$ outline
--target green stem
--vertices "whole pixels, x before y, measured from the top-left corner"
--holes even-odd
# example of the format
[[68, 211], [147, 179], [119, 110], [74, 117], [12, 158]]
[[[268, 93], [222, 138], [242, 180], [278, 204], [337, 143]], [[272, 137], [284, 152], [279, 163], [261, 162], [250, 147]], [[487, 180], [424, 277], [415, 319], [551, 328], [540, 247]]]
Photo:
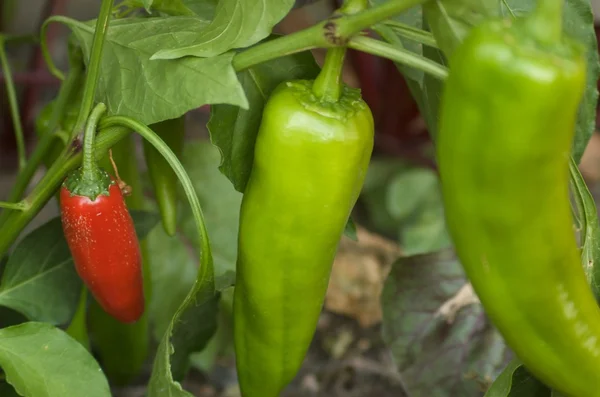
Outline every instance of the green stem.
[[90, 58], [87, 70], [87, 77], [85, 82], [81, 104], [77, 119], [72, 134], [73, 137], [82, 129], [87, 119], [94, 102], [96, 89], [99, 78], [99, 72], [102, 59], [102, 52], [109, 23], [114, 0], [102, 0], [100, 13], [96, 22]]
[[537, 0], [536, 7], [527, 20], [528, 25], [530, 30], [537, 40], [543, 43], [551, 45], [560, 42], [562, 35], [562, 15], [564, 4], [564, 0]]
[[16, 138], [19, 170], [22, 171], [26, 164], [26, 158], [24, 138], [22, 125], [18, 107], [18, 103], [10, 66], [6, 55], [5, 44], [5, 38], [0, 34], [0, 64], [4, 73], [6, 84], [6, 88], [11, 114], [14, 129]]
[[400, 49], [384, 42], [378, 40], [365, 37], [353, 37], [348, 44], [348, 47], [357, 50], [374, 55], [386, 58], [407, 66], [416, 68], [430, 74], [438, 79], [443, 80], [448, 76], [448, 72], [447, 68], [431, 60], [404, 49]]
[[[77, 153], [70, 157], [60, 157], [48, 171], [42, 179], [35, 187], [28, 197], [29, 208], [23, 211], [11, 212], [2, 226], [2, 233], [0, 233], [0, 257], [4, 256], [12, 244], [19, 235], [22, 230], [34, 217], [48, 201], [59, 187], [68, 173], [76, 168], [81, 164], [82, 158], [82, 153]], [[131, 132], [129, 129], [120, 127], [113, 127], [100, 131], [96, 139], [95, 150], [96, 158], [100, 158], [104, 156], [109, 148], [125, 137]]]
[[337, 34], [343, 38], [348, 38], [353, 35], [382, 21], [390, 18], [414, 6], [425, 3], [428, 0], [388, 0], [388, 1], [359, 13], [345, 17], [343, 21], [338, 24]]
[[95, 137], [99, 120], [106, 111], [106, 106], [102, 103], [98, 103], [89, 116], [85, 129], [84, 137], [83, 156], [82, 175], [83, 179], [90, 180], [96, 180], [99, 168], [95, 160], [94, 143]]
[[14, 210], [25, 211], [28, 207], [28, 205], [23, 201], [16, 203], [4, 202], [0, 201], [0, 208], [4, 208]]
[[233, 67], [238, 72], [260, 63], [284, 56], [316, 48], [327, 48], [336, 47], [347, 41], [354, 35], [364, 29], [387, 19], [427, 0], [390, 0], [380, 5], [352, 15], [344, 15], [336, 19], [328, 19], [306, 29], [258, 44], [239, 53], [233, 59]]
[[338, 101], [340, 97], [342, 89], [342, 71], [346, 48], [342, 47], [328, 49], [323, 68], [315, 80], [312, 88], [313, 92], [321, 101], [334, 103]]
[[46, 38], [46, 34], [49, 24], [53, 22], [52, 18], [48, 18], [42, 25], [40, 31], [40, 48], [42, 55], [51, 74], [60, 80], [64, 80], [65, 76], [61, 70], [57, 68], [52, 59], [52, 57], [48, 48], [48, 44]]
[[258, 64], [280, 57], [312, 49], [318, 47], [334, 47], [334, 44], [328, 42], [322, 32], [326, 22], [323, 21], [306, 29], [271, 40], [263, 42], [255, 46], [249, 48], [237, 54], [233, 59], [233, 67], [238, 72]]
[[[321, 71], [315, 80], [313, 86], [312, 91], [321, 101], [334, 103], [339, 100], [342, 90], [343, 84], [342, 77], [342, 73], [346, 51], [346, 47], [336, 47], [328, 50], [326, 56], [323, 67]], [[366, 0], [345, 0], [343, 6], [335, 12], [338, 15], [355, 14], [367, 8], [368, 4]]]
[[101, 120], [100, 127], [107, 128], [118, 126], [125, 127], [137, 132], [152, 145], [165, 159], [171, 167], [182, 185], [191, 207], [194, 219], [200, 234], [200, 256], [202, 264], [199, 275], [199, 279], [206, 280], [210, 280], [214, 287], [214, 271], [212, 263], [212, 257], [208, 235], [203, 214], [199, 200], [196, 194], [192, 183], [184, 168], [179, 161], [177, 157], [163, 140], [153, 131], [145, 125], [133, 119], [123, 116], [110, 116]]
[[[424, 30], [420, 29], [398, 22], [394, 20], [388, 20], [383, 23], [383, 25], [391, 27], [394, 31], [404, 38], [409, 39], [421, 44], [434, 48], [439, 48], [433, 34]], [[373, 30], [378, 31], [378, 26], [375, 26]]]
[[[48, 127], [50, 132], [44, 135], [37, 144], [24, 169], [19, 173], [10, 193], [7, 200], [13, 202], [20, 200], [35, 173], [39, 167], [51, 147], [52, 141], [58, 136], [53, 132], [58, 126], [68, 102], [71, 96], [76, 89], [83, 71], [82, 65], [74, 65], [74, 66], [61, 86], [57, 97], [57, 101], [52, 114]], [[9, 214], [5, 211], [0, 214], [0, 225], [2, 225]]]

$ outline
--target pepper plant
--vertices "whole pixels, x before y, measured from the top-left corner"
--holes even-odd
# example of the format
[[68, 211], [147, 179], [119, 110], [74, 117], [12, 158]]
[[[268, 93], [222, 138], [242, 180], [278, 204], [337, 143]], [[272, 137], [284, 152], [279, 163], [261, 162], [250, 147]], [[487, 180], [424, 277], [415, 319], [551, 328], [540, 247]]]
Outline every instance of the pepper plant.
[[[47, 19], [39, 32], [41, 49], [50, 72], [62, 82], [57, 97], [45, 106], [36, 122], [37, 144], [27, 157], [16, 96], [4, 47], [19, 40], [9, 35], [0, 36], [0, 54], [18, 149], [18, 176], [0, 209], [0, 341], [0, 391], [2, 395], [43, 396], [111, 396], [111, 388], [131, 384], [150, 365], [147, 396], [191, 396], [182, 386], [193, 354], [203, 352], [216, 335], [221, 315], [232, 319], [239, 387], [243, 397], [278, 397], [297, 375], [315, 332], [337, 246], [344, 232], [352, 236], [351, 214], [367, 177], [376, 132], [373, 117], [359, 90], [342, 83], [341, 70], [348, 49], [392, 60], [404, 77], [437, 149], [446, 222], [457, 257], [492, 323], [514, 354], [514, 360], [480, 364], [488, 383], [470, 382], [439, 388], [409, 378], [405, 391], [411, 395], [520, 396], [600, 396], [600, 312], [593, 298], [600, 296], [598, 219], [594, 202], [576, 167], [595, 126], [599, 64], [590, 4], [585, 0], [344, 0], [330, 17], [287, 36], [273, 34], [274, 26], [302, 3], [291, 0], [102, 0], [96, 20], [80, 21], [56, 14]], [[200, 203], [199, 192], [182, 161], [186, 113], [210, 104], [209, 137], [220, 153], [219, 170], [242, 197], [232, 210], [240, 214], [235, 274], [220, 267]], [[174, 298], [155, 288], [161, 275], [153, 274], [148, 234], [160, 229], [164, 241], [175, 242], [191, 211], [193, 247], [200, 260], [191, 283], [169, 286], [185, 293]], [[56, 22], [70, 29], [67, 71], [57, 68], [45, 40], [47, 27]], [[25, 235], [24, 229], [54, 196], [59, 200], [61, 216]], [[134, 132], [141, 136], [154, 204], [148, 206], [135, 153]], [[308, 51], [326, 48], [327, 54], [321, 69]], [[396, 358], [400, 370], [411, 361], [406, 344]], [[38, 183], [27, 189], [42, 164], [47, 169]], [[572, 234], [573, 222], [580, 228], [579, 247]], [[574, 196], [572, 218], [568, 200], [569, 185]], [[232, 304], [224, 297], [234, 287]], [[399, 261], [420, 261], [422, 255]]]

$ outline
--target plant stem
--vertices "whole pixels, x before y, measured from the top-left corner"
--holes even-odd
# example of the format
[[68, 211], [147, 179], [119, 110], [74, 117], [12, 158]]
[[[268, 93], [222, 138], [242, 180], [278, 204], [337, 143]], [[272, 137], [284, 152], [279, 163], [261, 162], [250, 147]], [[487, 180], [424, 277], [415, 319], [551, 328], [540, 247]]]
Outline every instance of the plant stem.
[[388, 1], [359, 13], [345, 17], [338, 25], [337, 34], [343, 38], [348, 38], [354, 34], [359, 32], [382, 21], [390, 18], [412, 7], [426, 2], [428, 0], [388, 0]]
[[65, 79], [63, 72], [57, 68], [52, 59], [48, 46], [46, 34], [49, 24], [53, 22], [52, 18], [45, 20], [42, 25], [40, 31], [40, 49], [49, 71], [51, 74], [61, 81]]
[[306, 29], [271, 40], [263, 42], [247, 49], [237, 54], [233, 59], [233, 67], [238, 72], [260, 63], [291, 54], [308, 50], [318, 47], [326, 48], [335, 46], [328, 42], [322, 32], [326, 22], [323, 21]]
[[99, 78], [99, 71], [102, 58], [102, 50], [104, 45], [106, 33], [108, 29], [112, 9], [114, 0], [102, 0], [100, 13], [96, 22], [95, 30], [91, 50], [91, 54], [87, 70], [87, 76], [83, 91], [83, 95], [77, 119], [72, 134], [72, 138], [82, 129], [87, 119], [94, 102], [96, 89]]
[[[383, 25], [389, 26], [397, 33], [404, 38], [409, 39], [421, 44], [434, 48], [439, 48], [433, 34], [424, 30], [420, 29], [398, 22], [394, 20], [388, 20], [383, 23]], [[379, 30], [377, 26], [373, 28], [376, 32]]]
[[89, 116], [85, 129], [84, 138], [83, 155], [82, 176], [84, 179], [91, 180], [97, 179], [97, 175], [99, 168], [95, 160], [94, 143], [95, 137], [97, 130], [97, 125], [100, 118], [106, 111], [106, 106], [102, 103], [98, 103]]
[[[55, 131], [59, 124], [67, 104], [73, 92], [77, 89], [77, 85], [83, 72], [83, 68], [81, 64], [73, 67], [66, 79], [61, 86], [57, 97], [55, 106], [48, 127], [48, 131], [39, 141], [29, 159], [24, 169], [19, 173], [10, 193], [7, 200], [13, 202], [20, 200], [35, 173], [51, 147], [52, 141], [58, 137], [55, 133]], [[0, 225], [2, 225], [6, 219], [8, 213], [5, 211], [0, 214]]]
[[202, 265], [198, 277], [198, 279], [212, 283], [212, 288], [214, 291], [214, 271], [210, 244], [204, 218], [199, 200], [196, 194], [192, 183], [188, 175], [176, 156], [165, 142], [153, 131], [145, 125], [133, 119], [123, 116], [109, 116], [101, 120], [100, 126], [104, 128], [109, 128], [115, 126], [125, 127], [137, 132], [152, 145], [165, 159], [171, 167], [182, 185], [191, 207], [192, 211], [200, 236], [200, 256]]
[[255, 45], [237, 54], [233, 59], [233, 67], [238, 72], [260, 63], [291, 54], [316, 48], [327, 48], [336, 47], [347, 41], [354, 35], [366, 28], [402, 12], [414, 6], [425, 2], [427, 0], [390, 0], [380, 5], [352, 15], [344, 15], [336, 19], [328, 19], [303, 30]]
[[27, 209], [28, 208], [27, 203], [23, 201], [15, 203], [5, 202], [1, 202], [0, 200], [0, 208], [23, 211]]
[[[0, 257], [4, 256], [21, 231], [41, 209], [48, 201], [61, 184], [68, 172], [72, 171], [80, 165], [82, 160], [82, 153], [77, 153], [70, 157], [60, 157], [53, 165], [42, 179], [35, 187], [26, 200], [29, 204], [29, 208], [23, 211], [15, 212], [11, 212], [2, 226], [2, 233], [0, 233]], [[109, 148], [129, 134], [131, 130], [121, 127], [111, 127], [100, 131], [96, 140], [95, 149], [96, 158], [100, 158], [104, 156]]]
[[536, 7], [532, 14], [528, 17], [527, 22], [530, 30], [538, 41], [551, 45], [560, 42], [562, 35], [562, 15], [564, 3], [564, 0], [537, 0]]
[[[321, 101], [334, 103], [339, 100], [342, 90], [343, 84], [342, 77], [342, 73], [346, 51], [346, 47], [336, 47], [328, 50], [326, 56], [322, 69], [313, 84], [312, 91]], [[335, 14], [340, 15], [353, 14], [364, 10], [368, 5], [367, 0], [345, 0], [343, 5]]]
[[16, 140], [17, 144], [18, 160], [18, 164], [20, 172], [24, 169], [26, 162], [26, 157], [23, 130], [21, 120], [19, 113], [17, 98], [11, 71], [9, 63], [6, 55], [5, 44], [5, 40], [4, 36], [0, 35], [0, 62], [4, 75], [6, 83], [6, 88]]
[[346, 48], [342, 47], [328, 49], [323, 67], [313, 84], [313, 92], [321, 101], [334, 103], [338, 101], [340, 97], [342, 89], [342, 80], [341, 80], [343, 64], [346, 51]]
[[398, 48], [379, 40], [363, 37], [353, 37], [348, 44], [348, 47], [370, 54], [386, 58], [407, 66], [416, 68], [430, 74], [435, 77], [441, 80], [446, 79], [448, 72], [447, 68], [431, 60], [416, 54], [410, 51]]

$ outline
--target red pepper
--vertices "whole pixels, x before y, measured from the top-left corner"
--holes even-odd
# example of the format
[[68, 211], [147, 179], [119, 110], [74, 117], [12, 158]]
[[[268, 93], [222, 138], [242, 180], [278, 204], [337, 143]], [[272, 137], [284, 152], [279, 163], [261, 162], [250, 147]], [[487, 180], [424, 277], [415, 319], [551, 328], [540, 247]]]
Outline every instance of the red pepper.
[[117, 183], [110, 186], [108, 196], [100, 195], [93, 201], [85, 196], [71, 195], [68, 189], [63, 185], [60, 195], [63, 228], [67, 242], [71, 251], [77, 272], [96, 299], [106, 312], [122, 322], [134, 322], [144, 313], [144, 303], [140, 247], [133, 223]]
[[93, 140], [97, 120], [104, 110], [104, 106], [98, 106], [92, 113], [86, 129], [83, 166], [69, 175], [61, 188], [60, 195], [61, 216], [64, 234], [72, 255], [77, 272], [94, 297], [106, 312], [120, 321], [126, 323], [137, 321], [143, 313], [145, 304], [144, 299], [141, 252], [132, 219], [128, 211], [120, 188], [106, 172], [98, 167], [93, 157]]

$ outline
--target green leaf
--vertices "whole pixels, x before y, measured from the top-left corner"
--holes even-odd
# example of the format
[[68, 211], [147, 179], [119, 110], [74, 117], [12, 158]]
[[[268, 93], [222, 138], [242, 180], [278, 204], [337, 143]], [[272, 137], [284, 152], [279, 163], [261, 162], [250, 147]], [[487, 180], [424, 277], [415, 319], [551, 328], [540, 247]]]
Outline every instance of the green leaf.
[[185, 40], [180, 41], [178, 46], [161, 49], [154, 54], [151, 59], [173, 59], [187, 56], [204, 57], [212, 57], [233, 49], [251, 46], [269, 35], [276, 24], [287, 15], [293, 4], [294, 0], [220, 0], [216, 7], [214, 17], [210, 24], [203, 29], [194, 37], [189, 37]]
[[[220, 154], [218, 149], [208, 141], [197, 141], [186, 145], [182, 158], [182, 162], [192, 181], [196, 193], [204, 210], [207, 228], [210, 236], [215, 269], [215, 276], [219, 277], [229, 271], [234, 271], [237, 257], [237, 238], [239, 222], [239, 211], [242, 198], [242, 194], [235, 190], [231, 184], [223, 174], [219, 172], [218, 167], [220, 160]], [[195, 242], [198, 238], [198, 231], [192, 219], [190, 207], [186, 206], [183, 210], [181, 228], [187, 239]]]
[[154, 338], [159, 342], [167, 330], [173, 316], [194, 284], [197, 272], [198, 260], [189, 249], [179, 236], [169, 237], [162, 227], [157, 227], [148, 236], [149, 263], [151, 267], [153, 297], [148, 308], [153, 330]]
[[357, 229], [356, 225], [352, 219], [353, 218], [349, 218], [344, 230], [344, 235], [349, 238], [355, 241], [358, 241]]
[[0, 396], [5, 397], [20, 397], [17, 393], [16, 391], [11, 385], [0, 380]]
[[426, 3], [423, 7], [426, 20], [440, 48], [444, 53], [448, 57], [464, 39], [472, 27], [476, 26], [487, 19], [496, 17], [500, 15], [500, 1], [496, 0], [434, 0]]
[[395, 219], [401, 221], [405, 220], [418, 211], [425, 199], [432, 195], [439, 195], [438, 180], [436, 173], [432, 170], [421, 168], [413, 168], [398, 174], [393, 178], [388, 187], [387, 202], [386, 208], [391, 216]]
[[486, 393], [484, 397], [559, 397], [555, 394], [552, 394], [551, 390], [531, 375], [518, 359], [513, 359], [493, 383]]
[[129, 0], [128, 5], [132, 7], [143, 7], [148, 13], [152, 10], [163, 12], [170, 15], [177, 16], [190, 16], [196, 14], [188, 8], [182, 0]]
[[148, 387], [148, 397], [194, 397], [189, 393], [183, 390], [179, 382], [185, 374], [189, 365], [189, 353], [202, 350], [216, 331], [219, 294], [211, 290], [204, 289], [202, 282], [197, 282], [184, 301], [168, 327], [158, 347], [151, 376]]
[[217, 104], [211, 107], [211, 115], [208, 125], [212, 141], [221, 151], [223, 159], [219, 168], [232, 182], [236, 190], [243, 192], [250, 174], [254, 156], [254, 145], [262, 117], [263, 108], [271, 93], [281, 82], [296, 79], [312, 79], [318, 74], [319, 69], [311, 54], [307, 52], [287, 56], [263, 63], [244, 71], [239, 74], [239, 80], [243, 87], [249, 102], [249, 108], [245, 109], [235, 106]]
[[0, 365], [5, 372], [7, 381], [15, 388], [20, 395], [31, 397], [111, 397], [108, 383], [97, 363], [84, 347], [64, 332], [46, 323], [30, 322], [0, 330]]
[[581, 226], [581, 234], [580, 239], [582, 243], [581, 254], [582, 265], [586, 274], [587, 279], [597, 300], [600, 300], [600, 226], [598, 218], [597, 209], [594, 199], [586, 185], [582, 176], [572, 157], [570, 163], [570, 180], [571, 188], [573, 192], [577, 209], [576, 218], [579, 222]]
[[466, 281], [462, 268], [451, 250], [445, 250], [438, 253], [401, 258], [395, 263], [385, 283], [381, 298], [383, 307], [383, 338], [390, 348], [408, 395], [447, 397], [479, 395], [481, 386], [486, 380], [495, 378], [506, 364], [510, 354], [501, 336], [486, 318], [482, 306], [474, 300], [462, 298], [453, 318], [439, 309], [465, 287]]
[[[190, 57], [174, 60], [150, 60], [150, 55], [160, 48], [176, 48], [181, 42], [197, 36], [199, 27], [206, 26], [206, 21], [197, 17], [176, 17], [150, 18], [129, 18], [112, 21], [106, 36], [96, 96], [96, 100], [106, 104], [110, 114], [117, 114], [134, 118], [147, 125], [161, 121], [176, 118], [191, 110], [206, 104], [225, 103], [247, 108], [248, 103], [231, 63], [234, 53], [230, 52], [210, 58], [200, 58]], [[56, 16], [51, 19], [69, 26], [80, 43], [87, 63], [90, 55], [95, 21], [81, 22], [63, 16]]]
[[198, 15], [209, 20], [212, 20], [215, 14], [216, 8], [219, 0], [182, 0], [185, 5], [197, 15]]
[[129, 210], [130, 214], [134, 223], [136, 234], [140, 240], [144, 239], [150, 232], [160, 221], [160, 216], [158, 213], [141, 210]]
[[105, 312], [97, 302], [93, 302], [89, 306], [87, 317], [90, 336], [93, 348], [106, 374], [113, 384], [124, 386], [129, 383], [139, 374], [148, 355], [149, 337], [147, 313], [134, 323], [123, 324]]
[[[435, 138], [437, 131], [438, 110], [443, 82], [421, 71], [396, 63], [396, 66], [406, 79], [407, 84], [415, 101], [417, 104], [421, 114], [424, 118], [429, 129], [431, 136]], [[447, 64], [441, 53], [438, 49], [428, 47], [402, 37], [391, 28], [383, 25], [377, 25], [376, 30], [387, 42], [400, 48], [405, 48], [417, 54], [420, 54], [443, 65]], [[422, 6], [416, 6], [401, 14], [392, 19], [416, 28], [424, 29]], [[384, 2], [384, 0], [371, 0], [372, 3], [379, 4]]]
[[[141, 0], [139, 3], [148, 11], [151, 9], [154, 3], [154, 0]], [[132, 5], [136, 5], [136, 1], [132, 1], [131, 3]]]
[[10, 326], [17, 325], [28, 321], [28, 319], [20, 313], [14, 310], [10, 309], [6, 307], [0, 306], [0, 328], [4, 328]]
[[65, 324], [70, 320], [76, 309], [81, 286], [81, 282], [74, 268], [70, 252], [64, 237], [60, 218], [57, 217], [46, 223], [25, 237], [18, 245], [9, 259], [0, 284], [0, 304], [20, 312], [31, 320], [41, 321], [53, 324]]

